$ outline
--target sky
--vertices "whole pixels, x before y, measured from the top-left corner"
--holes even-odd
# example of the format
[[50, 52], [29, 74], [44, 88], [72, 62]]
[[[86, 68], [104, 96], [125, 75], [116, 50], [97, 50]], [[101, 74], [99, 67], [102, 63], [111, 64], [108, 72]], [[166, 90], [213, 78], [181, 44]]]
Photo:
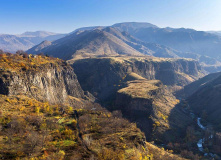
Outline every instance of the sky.
[[192, 28], [198, 30], [208, 31], [212, 30], [217, 31], [221, 31], [221, 0], [0, 0], [0, 33], [11, 34], [19, 34], [28, 31], [35, 31], [40, 30], [61, 33], [68, 33], [80, 27], [93, 26], [106, 26], [121, 22], [148, 22], [156, 25], [160, 27], [171, 27], [178, 28], [182, 27], [187, 28]]

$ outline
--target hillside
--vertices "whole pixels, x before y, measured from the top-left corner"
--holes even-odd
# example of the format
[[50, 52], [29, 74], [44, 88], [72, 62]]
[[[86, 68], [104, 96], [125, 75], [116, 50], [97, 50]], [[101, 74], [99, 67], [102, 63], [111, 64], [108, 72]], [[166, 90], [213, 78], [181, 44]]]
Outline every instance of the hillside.
[[47, 101], [54, 104], [68, 103], [68, 94], [75, 97], [84, 98], [84, 93], [79, 84], [77, 78], [72, 69], [67, 63], [59, 59], [42, 56], [24, 55], [2, 54], [0, 57], [0, 94], [9, 95], [26, 95], [29, 97], [34, 98], [41, 101]]
[[18, 50], [25, 50], [32, 47], [34, 44], [28, 40], [23, 38], [18, 37], [14, 35], [8, 35], [4, 34], [6, 35], [0, 35], [0, 49], [4, 50], [6, 52], [16, 52]]
[[147, 138], [156, 142], [156, 143], [163, 144], [171, 142], [184, 143], [183, 139], [185, 136], [185, 129], [193, 122], [189, 114], [183, 110], [182, 105], [179, 105], [179, 101], [172, 94], [166, 85], [167, 85], [174, 89], [189, 83], [200, 77], [200, 71], [197, 62], [192, 60], [156, 58], [150, 57], [110, 57], [106, 58], [99, 58], [78, 60], [73, 63], [73, 67], [80, 83], [83, 89], [89, 91], [96, 97], [98, 101], [111, 111], [116, 110], [121, 110], [124, 117], [132, 122], [136, 122], [137, 126], [144, 132]]
[[218, 57], [221, 52], [221, 40], [220, 36], [215, 33], [211, 32], [197, 31], [192, 29], [178, 28], [179, 29], [173, 28], [160, 28], [153, 26], [140, 27], [134, 28], [130, 28], [131, 25], [123, 24], [121, 25], [116, 27], [122, 31], [125, 31], [134, 37], [144, 42], [154, 43], [167, 46], [172, 48], [178, 51], [177, 56], [187, 58], [192, 58], [197, 60], [201, 62], [206, 71], [213, 72], [220, 71], [220, 65], [221, 59]]
[[36, 54], [42, 52], [49, 55], [63, 59], [68, 60], [73, 58], [84, 57], [99, 56], [124, 54], [127, 55], [141, 55], [141, 53], [140, 53], [125, 43], [120, 39], [113, 35], [103, 30], [97, 29], [93, 29], [95, 30], [86, 31], [88, 30], [84, 31], [75, 32], [63, 38], [53, 42], [48, 46], [39, 50], [38, 50], [37, 46], [27, 51], [28, 53], [32, 53]]
[[132, 36], [127, 32], [123, 31], [124, 32], [119, 32], [117, 28], [109, 27], [105, 27], [107, 28], [102, 29], [109, 33], [117, 37], [123, 41], [127, 44], [135, 49], [141, 53], [145, 55], [148, 55], [157, 57], [174, 58], [178, 58], [180, 54], [185, 54], [163, 45], [155, 44], [157, 43], [152, 43], [144, 42]]
[[65, 36], [65, 34], [60, 34], [49, 32], [41, 31], [38, 31], [34, 32], [26, 32], [22, 34], [18, 35], [14, 35], [4, 34], [0, 35], [0, 49], [1, 49], [6, 52], [10, 52], [14, 53], [18, 50], [27, 50], [36, 45], [46, 40], [51, 41], [53, 41], [60, 38]]
[[[145, 144], [145, 137], [140, 130], [136, 128], [135, 124], [130, 124], [125, 120], [120, 118], [116, 118], [109, 112], [103, 109], [98, 105], [94, 105], [87, 102], [83, 105], [83, 109], [76, 105], [70, 107], [62, 105], [51, 105], [47, 103], [42, 103], [24, 96], [4, 96], [0, 95], [1, 115], [0, 127], [1, 125], [0, 142], [1, 146], [0, 151], [0, 157], [6, 159], [25, 158], [54, 159], [89, 159], [93, 157], [100, 159], [136, 159], [148, 157], [148, 150]], [[96, 110], [90, 110], [96, 106]], [[142, 149], [136, 149], [137, 145]], [[150, 153], [149, 156], [153, 156]]]
[[143, 41], [156, 43], [168, 46], [183, 52], [189, 52], [196, 53], [202, 55], [206, 55], [215, 58], [219, 55], [221, 47], [220, 48], [221, 39], [219, 36], [205, 32], [201, 31], [197, 31], [192, 29], [178, 28], [180, 29], [164, 28], [159, 28], [147, 27], [149, 28], [144, 28], [138, 29], [133, 32], [129, 32], [131, 35]]
[[170, 86], [174, 89], [179, 88], [192, 82], [196, 80], [202, 76], [201, 69], [199, 65], [196, 61], [192, 60], [184, 59], [171, 59], [147, 57], [126, 57], [125, 56], [121, 57], [94, 58], [84, 59], [72, 62], [73, 61], [69, 61], [69, 63], [73, 63], [73, 67], [80, 83], [83, 89], [87, 90], [101, 100], [110, 99], [117, 90], [122, 87], [124, 80], [129, 74], [133, 72], [145, 78], [150, 80], [155, 79], [161, 80], [164, 85]]
[[174, 159], [184, 160], [185, 159], [171, 153], [172, 151], [161, 149], [145, 141], [145, 136], [136, 126], [136, 125], [118, 116], [117, 112], [113, 113], [113, 114], [104, 109], [97, 104], [93, 104], [83, 100], [77, 100], [82, 102], [81, 108], [76, 102], [72, 107], [61, 105], [51, 105], [47, 103], [43, 103], [33, 99], [23, 96], [6, 96], [0, 95], [1, 112], [0, 123], [1, 130], [0, 135], [0, 157], [3, 159], [29, 158], [48, 159], [90, 159], [95, 158], [99, 160], [103, 160], [114, 159], [118, 160], [129, 159], [133, 160], [142, 159], [159, 159], [159, 157], [169, 160]]
[[[0, 86], [1, 90], [0, 97], [0, 158], [3, 159], [81, 159], [92, 159], [105, 160], [114, 159], [118, 160], [129, 159], [133, 160], [142, 159], [155, 159], [164, 158], [165, 160], [178, 159], [185, 159], [173, 154], [171, 150], [165, 150], [157, 147], [147, 142], [144, 133], [140, 131], [135, 124], [123, 118], [120, 111], [110, 112], [103, 108], [99, 104], [91, 102], [90, 98], [83, 95], [83, 91], [79, 85], [73, 70], [67, 63], [59, 59], [42, 56], [36, 56], [23, 54], [19, 55], [1, 54], [0, 57]], [[144, 79], [140, 76], [132, 73], [127, 76], [128, 80], [139, 79]]]
[[[190, 106], [197, 114], [202, 116], [206, 114], [206, 116], [207, 120], [213, 123], [217, 126], [220, 132], [221, 130], [220, 126], [221, 120], [221, 119], [219, 115], [221, 114], [221, 110], [220, 107], [221, 103], [220, 99], [221, 93], [220, 91], [221, 77], [220, 73], [216, 73], [218, 74], [213, 74], [206, 77], [203, 80], [207, 79], [207, 82], [203, 83], [194, 93], [187, 98], [187, 100]], [[200, 80], [198, 83], [196, 81], [195, 84], [199, 84]]]
[[221, 49], [219, 44], [221, 43], [220, 37], [212, 33], [181, 28], [176, 29], [167, 27], [168, 28], [160, 28], [152, 24], [148, 23], [127, 22], [123, 23], [118, 23], [111, 26], [105, 26], [85, 27], [77, 29], [69, 34], [67, 37], [62, 38], [55, 42], [47, 42], [47, 45], [41, 44], [35, 46], [27, 52], [37, 54], [40, 52], [67, 60], [74, 59], [79, 59], [87, 57], [118, 55], [139, 55], [141, 54], [167, 58], [191, 58], [199, 61], [203, 68], [210, 73], [220, 71], [221, 61], [218, 56]]
[[[207, 76], [191, 84], [186, 88], [184, 93], [187, 93], [188, 97], [186, 98], [187, 106], [191, 109], [193, 113], [195, 113], [198, 118], [198, 124], [201, 123], [203, 127], [203, 134], [205, 141], [202, 146], [203, 146], [204, 151], [209, 148], [209, 152], [220, 155], [221, 153], [221, 147], [220, 143], [221, 137], [220, 135], [221, 131], [221, 117], [220, 119], [221, 110], [220, 105], [221, 107], [221, 99], [220, 101], [221, 93], [221, 76], [219, 71], [218, 73], [214, 73]], [[220, 159], [220, 156], [219, 158], [216, 159]]]
[[120, 32], [117, 28], [109, 27], [99, 27], [97, 28], [89, 28], [84, 29], [84, 28], [77, 30], [65, 37], [56, 41], [52, 42], [45, 41], [27, 51], [28, 53], [32, 53], [37, 54], [41, 52], [45, 54], [50, 55], [61, 58], [67, 60], [74, 59], [78, 59], [88, 57], [104, 56], [123, 55], [131, 56], [138, 55], [148, 55], [158, 57], [177, 58], [181, 55], [186, 54], [165, 46], [153, 43], [144, 42], [140, 40], [135, 38], [126, 32]]
[[[109, 26], [101, 26], [83, 27], [75, 30], [67, 35], [65, 34], [58, 34], [50, 32], [41, 31], [31, 32], [26, 32], [20, 35], [0, 35], [0, 49], [5, 51], [14, 52], [20, 49], [23, 50], [28, 50], [28, 53], [37, 54], [41, 52], [45, 54], [64, 59], [64, 60], [77, 59], [88, 57], [102, 56], [119, 55], [139, 55], [141, 54], [167, 58], [191, 58], [197, 60], [207, 72], [211, 73], [220, 71], [221, 67], [221, 59], [218, 57], [221, 50], [220, 44], [221, 40], [220, 36], [215, 33], [217, 32], [211, 32], [197, 31], [192, 29], [178, 28], [160, 28], [155, 25], [149, 23], [129, 22], [119, 23]], [[56, 40], [58, 41], [51, 43]]]
[[147, 138], [159, 143], [167, 143], [173, 141], [179, 140], [181, 136], [185, 136], [184, 134], [180, 134], [185, 130], [185, 128], [192, 123], [192, 121], [188, 114], [183, 113], [181, 109], [176, 106], [179, 102], [167, 89], [159, 80], [151, 80], [149, 81], [145, 79], [136, 79], [138, 80], [127, 81], [126, 85], [127, 86], [117, 91], [116, 97], [115, 104], [112, 109], [121, 110], [123, 115], [132, 122], [136, 122], [137, 126], [146, 134]]
[[132, 36], [144, 42], [153, 43], [170, 47], [181, 52], [178, 56], [186, 58], [192, 58], [200, 60], [200, 62], [207, 62], [205, 61], [209, 59], [202, 60], [204, 59], [199, 59], [200, 56], [208, 56], [208, 58], [216, 58], [214, 59], [219, 58], [218, 56], [220, 52], [220, 45], [221, 41], [220, 37], [219, 32], [211, 32], [197, 31], [193, 29], [179, 28], [169, 28], [171, 27], [164, 28], [160, 28], [155, 25], [148, 23], [131, 22], [127, 22], [125, 23], [120, 23], [112, 25], [112, 27], [117, 29], [121, 31], [122, 32], [126, 32], [130, 34]]
[[195, 93], [195, 92], [201, 88], [202, 88], [208, 84], [212, 81], [217, 78], [221, 75], [221, 72], [216, 72], [218, 73], [212, 73], [201, 78], [200, 78], [197, 80], [185, 86], [184, 87], [182, 90], [178, 91], [178, 93], [177, 94], [182, 97], [185, 98], [189, 97], [190, 96]]

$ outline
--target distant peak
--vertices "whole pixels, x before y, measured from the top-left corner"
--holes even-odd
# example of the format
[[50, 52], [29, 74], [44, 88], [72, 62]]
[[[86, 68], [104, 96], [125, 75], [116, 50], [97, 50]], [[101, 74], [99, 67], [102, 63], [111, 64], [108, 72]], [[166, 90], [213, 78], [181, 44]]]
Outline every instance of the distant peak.
[[122, 23], [117, 23], [113, 25], [113, 27], [117, 27], [124, 26], [136, 28], [150, 28], [148, 27], [159, 28], [157, 26], [150, 23], [144, 22], [124, 22]]
[[22, 37], [45, 37], [50, 36], [58, 34], [56, 33], [44, 31], [36, 31], [32, 32], [30, 31], [26, 31], [28, 32], [25, 32], [19, 36]]

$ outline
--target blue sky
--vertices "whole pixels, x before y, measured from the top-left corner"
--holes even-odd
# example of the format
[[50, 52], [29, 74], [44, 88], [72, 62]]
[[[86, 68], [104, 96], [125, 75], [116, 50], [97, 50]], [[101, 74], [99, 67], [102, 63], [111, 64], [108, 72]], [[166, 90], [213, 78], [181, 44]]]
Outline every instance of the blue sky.
[[80, 27], [102, 25], [109, 25], [120, 22], [148, 22], [156, 25], [160, 27], [165, 27], [169, 26], [179, 28], [177, 27], [193, 28], [199, 30], [221, 30], [221, 0], [0, 0], [0, 33], [16, 34], [28, 31], [42, 30], [63, 33], [71, 32], [75, 29]]

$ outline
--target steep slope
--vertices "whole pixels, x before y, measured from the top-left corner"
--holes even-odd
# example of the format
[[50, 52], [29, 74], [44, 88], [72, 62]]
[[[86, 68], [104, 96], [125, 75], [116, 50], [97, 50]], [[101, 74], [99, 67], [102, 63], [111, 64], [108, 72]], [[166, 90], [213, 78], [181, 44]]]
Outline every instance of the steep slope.
[[41, 101], [49, 101], [50, 103], [57, 104], [68, 103], [68, 95], [72, 96], [82, 98], [84, 97], [84, 93], [79, 84], [77, 78], [72, 69], [67, 63], [57, 59], [53, 58], [38, 56], [35, 57], [30, 55], [27, 57], [23, 57], [23, 55], [4, 55], [6, 54], [0, 56], [0, 94], [9, 95], [26, 95]]
[[178, 93], [178, 95], [183, 97], [186, 98], [190, 96], [194, 93], [199, 89], [205, 86], [212, 81], [217, 78], [221, 75], [221, 72], [216, 72], [218, 73], [214, 73], [207, 75], [206, 76], [199, 79], [183, 87], [185, 88], [181, 90]]
[[[32, 53], [40, 53], [40, 52], [67, 60], [73, 58], [71, 55], [75, 55], [74, 58], [78, 59], [83, 57], [87, 57], [100, 55], [104, 56], [114, 54], [124, 54], [131, 55], [140, 53], [157, 57], [175, 58], [179, 57], [188, 58], [192, 58], [199, 61], [205, 70], [210, 73], [220, 71], [221, 69], [221, 60], [219, 57], [221, 50], [221, 40], [220, 36], [210, 32], [197, 31], [192, 29], [187, 29], [181, 28], [177, 29], [166, 27], [168, 28], [161, 28], [149, 23], [126, 22], [115, 24], [109, 27], [102, 26], [86, 27], [77, 29], [69, 34], [67, 39], [63, 38], [65, 34], [56, 34], [49, 32], [40, 31], [34, 32], [27, 32], [21, 35], [14, 36], [10, 35], [4, 35], [0, 36], [1, 43], [0, 44], [0, 49], [11, 52], [14, 52], [19, 49], [25, 50], [34, 46], [36, 46], [27, 52]], [[62, 40], [43, 48], [36, 45], [45, 40], [52, 41], [62, 38]], [[92, 32], [97, 29], [106, 33], [99, 36], [88, 32]], [[105, 28], [111, 28], [116, 31], [110, 32]], [[88, 35], [83, 35], [83, 33], [88, 33]]]
[[49, 32], [41, 31], [38, 31], [34, 32], [26, 32], [20, 35], [8, 35], [4, 34], [0, 35], [0, 49], [4, 50], [6, 52], [11, 52], [13, 53], [17, 51], [18, 50], [25, 50], [29, 49], [34, 46], [46, 40], [51, 41], [61, 38], [65, 36], [65, 34], [60, 34]]
[[[180, 55], [178, 52], [177, 54], [178, 56], [186, 58], [193, 58], [197, 60], [198, 60], [204, 64], [205, 69], [210, 72], [214, 72], [216, 71], [216, 67], [219, 66], [219, 71], [220, 69], [220, 64], [219, 65], [215, 62], [211, 64], [211, 60], [215, 61], [219, 60], [219, 64], [221, 60], [219, 57], [220, 52], [221, 54], [221, 40], [220, 36], [210, 33], [201, 31], [197, 31], [192, 29], [187, 29], [181, 28], [177, 29], [171, 28], [163, 28], [151, 27], [147, 26], [149, 27], [138, 28], [131, 30], [126, 29], [128, 28], [121, 28], [120, 27], [121, 31], [126, 31], [133, 36], [142, 41], [146, 42], [150, 42], [167, 46], [179, 51], [180, 51]], [[205, 56], [203, 57], [201, 59], [201, 56]], [[210, 63], [206, 62], [210, 61]]]
[[[205, 70], [210, 73], [220, 71], [220, 66], [221, 60], [219, 56], [221, 50], [220, 46], [221, 40], [219, 32], [209, 32], [197, 31], [192, 29], [178, 28], [169, 28], [171, 27], [164, 28], [160, 28], [154, 25], [147, 23], [141, 23], [131, 22], [125, 23], [116, 24], [111, 26], [123, 32], [127, 32], [134, 37], [144, 42], [157, 44], [164, 45], [168, 47], [172, 48], [178, 51], [175, 56], [186, 58], [192, 58], [198, 60], [202, 65]], [[164, 57], [166, 56], [161, 56]]]
[[[122, 118], [121, 112], [117, 111], [112, 113], [101, 107], [100, 105], [87, 100], [83, 95], [72, 68], [63, 61], [56, 58], [51, 58], [43, 56], [0, 54], [0, 146], [0, 159], [77, 159], [89, 159], [108, 160], [113, 159], [118, 160], [129, 159], [133, 160], [142, 159], [157, 159], [162, 158], [166, 160], [177, 159], [181, 160], [185, 159], [171, 153], [172, 151], [161, 149], [147, 142], [145, 136], [136, 125]], [[132, 72], [127, 78], [131, 79], [145, 79]], [[64, 103], [67, 98], [70, 103]]]
[[[145, 136], [136, 126], [121, 118], [115, 117], [109, 112], [102, 108], [97, 104], [93, 104], [79, 99], [83, 105], [80, 107], [76, 102], [72, 107], [57, 105], [51, 105], [23, 96], [6, 96], [0, 95], [1, 120], [0, 123], [1, 128], [0, 137], [0, 142], [1, 146], [0, 151], [0, 157], [3, 159], [34, 158], [43, 159], [88, 159], [95, 158], [100, 160], [117, 159], [115, 160], [125, 159], [144, 159], [145, 157], [152, 156], [149, 152], [145, 144]], [[95, 107], [96, 107], [96, 110], [90, 110]]]
[[197, 62], [193, 60], [183, 59], [171, 59], [144, 57], [110, 57], [108, 58], [99, 58], [78, 60], [73, 63], [73, 67], [75, 68], [75, 72], [81, 85], [84, 90], [87, 90], [96, 96], [101, 100], [108, 99], [113, 96], [112, 94], [116, 92], [121, 86], [122, 88], [122, 83], [127, 76], [132, 72], [133, 72], [147, 79], [157, 79], [162, 81], [164, 85], [175, 86], [183, 86], [192, 82], [202, 76], [200, 72], [201, 68]]
[[135, 37], [143, 41], [147, 42], [151, 42], [165, 45], [184, 52], [190, 52], [197, 53], [197, 54], [210, 56], [214, 58], [217, 58], [220, 53], [221, 49], [220, 45], [221, 41], [220, 37], [206, 32], [189, 29], [180, 28], [180, 29], [157, 28], [156, 28], [142, 28], [144, 29], [139, 29], [134, 32], [129, 33]]
[[167, 88], [158, 80], [152, 80], [148, 81], [148, 80], [139, 78], [138, 80], [133, 80], [127, 82], [125, 87], [121, 89], [117, 92], [115, 104], [113, 109], [121, 110], [123, 115], [133, 122], [136, 122], [137, 126], [146, 134], [147, 138], [156, 142], [161, 143], [166, 143], [180, 139], [179, 136], [186, 136], [183, 133], [188, 125], [192, 124], [192, 119], [179, 108], [175, 106], [180, 102], [167, 90]]
[[156, 159], [163, 158], [166, 160], [185, 160], [181, 157], [170, 153], [170, 151], [159, 148], [145, 141], [145, 135], [138, 129], [134, 123], [130, 123], [119, 116], [118, 112], [111, 113], [104, 109], [100, 106], [81, 99], [79, 99], [70, 107], [62, 105], [50, 105], [22, 95], [16, 96], [5, 96], [0, 94], [0, 106], [1, 110], [0, 123], [1, 130], [0, 135], [0, 158], [3, 159], [58, 159], [62, 160], [67, 159], [73, 159], [78, 160], [82, 159], [89, 160], [94, 159], [103, 160], [107, 160], [111, 159], [120, 160], [128, 159], [132, 160], [143, 159]]
[[[220, 130], [221, 117], [219, 116], [221, 113], [221, 107], [220, 109], [221, 104], [220, 95], [221, 97], [221, 92], [220, 88], [221, 84], [221, 77], [220, 73], [216, 73], [218, 74], [213, 74], [205, 77], [203, 80], [203, 83], [206, 79], [207, 81], [200, 86], [198, 90], [197, 90], [191, 95], [187, 98], [187, 100], [191, 108], [199, 115], [204, 115], [204, 118], [207, 118], [208, 121], [212, 122], [217, 125], [215, 126]], [[201, 81], [197, 83], [194, 84], [198, 84], [197, 85], [201, 83]]]
[[183, 55], [187, 53], [184, 53], [180, 52], [168, 47], [154, 43], [152, 43], [144, 42], [140, 40], [135, 38], [126, 32], [125, 31], [121, 32], [119, 32], [116, 28], [108, 27], [107, 27], [103, 29], [105, 30], [105, 31], [117, 37], [122, 40], [130, 46], [132, 47], [141, 53], [145, 55], [149, 55], [157, 57], [174, 58], [178, 58], [179, 56], [177, 55]]
[[48, 46], [39, 50], [37, 45], [31, 49], [26, 52], [30, 53], [34, 53], [35, 54], [40, 52], [67, 60], [74, 58], [81, 57], [87, 57], [103, 55], [103, 56], [108, 55], [117, 55], [121, 54], [130, 55], [141, 55], [141, 53], [140, 53], [112, 34], [109, 33], [104, 30], [100, 29], [93, 29], [95, 30], [83, 31], [75, 32], [63, 38], [53, 42]]
[[90, 28], [91, 27], [84, 29], [84, 28], [73, 32], [68, 36], [58, 40], [52, 43], [48, 41], [46, 46], [44, 41], [40, 44], [28, 50], [28, 53], [34, 53], [36, 54], [42, 52], [46, 54], [68, 60], [73, 58], [78, 59], [84, 57], [104, 56], [113, 55], [141, 55], [141, 54], [154, 56], [159, 57], [175, 58], [180, 57], [177, 55], [184, 55], [185, 53], [180, 52], [168, 47], [159, 44], [143, 42], [133, 37], [126, 32], [121, 32], [116, 28], [110, 27], [106, 27]]
[[[79, 81], [83, 89], [89, 91], [96, 97], [110, 110], [121, 110], [124, 116], [132, 122], [136, 122], [138, 127], [145, 132], [147, 139], [160, 143], [165, 143], [178, 140], [185, 135], [184, 131], [188, 125], [192, 123], [192, 120], [188, 114], [182, 110], [182, 107], [178, 106], [179, 101], [171, 94], [165, 85], [184, 85], [189, 83], [200, 76], [199, 70], [197, 62], [192, 60], [176, 59], [153, 58], [137, 57], [110, 57], [108, 58], [104, 58], [86, 59], [75, 61], [73, 65]], [[154, 79], [160, 79], [163, 83], [159, 81]]]

